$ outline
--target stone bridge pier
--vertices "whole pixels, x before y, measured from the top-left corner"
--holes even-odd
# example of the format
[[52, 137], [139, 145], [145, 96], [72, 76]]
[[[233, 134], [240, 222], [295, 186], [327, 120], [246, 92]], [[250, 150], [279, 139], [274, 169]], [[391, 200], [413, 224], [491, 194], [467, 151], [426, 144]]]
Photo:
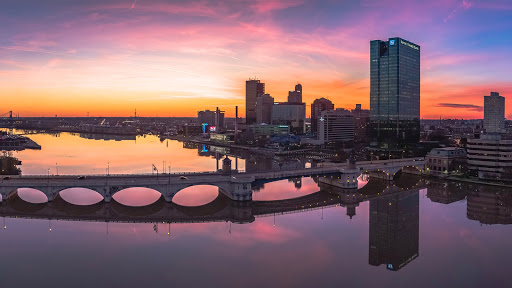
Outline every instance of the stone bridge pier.
[[347, 189], [358, 189], [358, 178], [360, 174], [360, 171], [356, 169], [344, 169], [340, 171], [340, 176], [336, 177], [337, 176], [327, 176], [319, 178], [319, 182], [323, 184], [327, 184], [338, 188]]

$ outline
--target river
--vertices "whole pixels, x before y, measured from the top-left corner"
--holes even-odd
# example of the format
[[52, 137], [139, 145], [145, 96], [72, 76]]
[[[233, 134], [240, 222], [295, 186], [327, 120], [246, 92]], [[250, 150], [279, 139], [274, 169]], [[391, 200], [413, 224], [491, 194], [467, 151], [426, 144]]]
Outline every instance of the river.
[[[50, 209], [45, 195], [33, 189], [19, 189], [16, 205], [10, 199], [2, 202], [3, 211], [15, 211], [15, 214], [2, 215], [0, 277], [2, 287], [66, 286], [79, 287], [381, 287], [502, 287], [511, 282], [508, 273], [510, 269], [512, 229], [512, 192], [496, 187], [431, 180], [415, 179], [402, 175], [397, 184], [361, 179], [360, 188], [354, 195], [329, 193], [339, 199], [339, 204], [284, 213], [266, 213], [276, 203], [293, 203], [293, 199], [326, 193], [314, 178], [282, 180], [260, 185], [254, 193], [252, 211], [264, 211], [245, 222], [220, 220], [206, 223], [139, 223], [108, 221], [87, 221], [87, 214], [76, 208], [74, 216], [67, 220], [57, 220], [50, 217], [28, 218], [15, 216]], [[237, 153], [219, 148], [167, 140], [163, 141], [154, 136], [140, 136], [133, 139], [122, 139], [65, 133], [55, 134], [37, 134], [28, 136], [42, 146], [41, 150], [26, 150], [12, 153], [20, 160], [23, 175], [71, 175], [211, 171], [216, 169], [215, 152], [233, 155]], [[92, 207], [98, 211], [113, 211], [121, 217], [142, 211], [151, 216], [173, 207], [189, 207], [193, 217], [221, 200], [217, 188], [213, 186], [194, 186], [183, 190], [174, 197], [172, 204], [159, 204], [160, 193], [146, 188], [133, 188], [116, 193], [113, 205], [95, 204], [103, 199], [93, 191], [81, 188], [62, 191], [60, 195], [65, 202]], [[261, 158], [241, 152], [238, 162], [238, 170], [277, 169], [308, 164], [300, 159], [281, 161]], [[245, 208], [229, 201], [225, 202], [232, 215]], [[138, 206], [157, 207], [149, 212]]]

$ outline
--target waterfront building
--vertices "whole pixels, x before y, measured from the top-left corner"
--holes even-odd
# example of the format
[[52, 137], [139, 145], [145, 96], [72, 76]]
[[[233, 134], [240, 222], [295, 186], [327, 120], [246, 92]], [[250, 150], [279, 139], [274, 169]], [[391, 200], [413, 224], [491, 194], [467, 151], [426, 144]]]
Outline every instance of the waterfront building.
[[318, 123], [318, 139], [321, 144], [329, 143], [334, 142], [345, 142], [354, 140], [354, 117], [350, 111], [340, 108], [334, 110], [330, 110], [322, 111]]
[[512, 170], [512, 140], [502, 140], [501, 135], [499, 134], [483, 134], [477, 139], [468, 139], [467, 148], [467, 160], [468, 168], [481, 179], [511, 180], [501, 176], [503, 174], [510, 175]]
[[388, 270], [397, 271], [413, 260], [418, 257], [419, 251], [419, 192], [409, 192], [383, 197], [378, 199], [370, 200], [369, 233], [369, 264], [375, 266], [385, 264]]
[[211, 133], [209, 138], [211, 142], [223, 143], [224, 144], [233, 144], [234, 142], [234, 133]]
[[366, 109], [362, 109], [360, 104], [356, 104], [356, 108], [351, 111], [354, 117], [354, 141], [361, 143], [367, 143], [368, 140], [370, 119], [370, 111]]
[[302, 86], [301, 84], [297, 84], [296, 86], [295, 84], [295, 90], [293, 91], [289, 91], [288, 100], [288, 102], [293, 103], [302, 103]]
[[489, 96], [484, 96], [484, 128], [487, 133], [505, 133], [505, 99], [502, 95], [501, 97], [498, 92], [491, 92]]
[[311, 130], [314, 134], [318, 131], [318, 120], [320, 117], [320, 113], [323, 111], [330, 110], [334, 110], [334, 104], [329, 100], [325, 98], [319, 98], [321, 99], [316, 99], [311, 105]]
[[264, 123], [269, 124], [272, 122], [272, 111], [274, 104], [274, 98], [272, 97], [268, 94], [262, 94], [257, 97], [256, 104], [256, 117], [257, 119], [256, 124], [260, 124]]
[[277, 125], [285, 125], [290, 126], [293, 133], [305, 133], [305, 113], [306, 115], [305, 103], [304, 103], [275, 102], [272, 111], [272, 124]]
[[418, 143], [420, 138], [420, 46], [400, 38], [391, 38], [387, 41], [375, 40], [370, 42], [370, 146], [383, 149], [396, 149]]
[[224, 112], [217, 109], [216, 111], [204, 110], [206, 111], [198, 111], [198, 120], [199, 124], [206, 124], [210, 127], [216, 127], [216, 130], [222, 130], [224, 127], [225, 118], [225, 114]]
[[290, 127], [287, 125], [283, 125], [261, 124], [254, 124], [249, 126], [250, 131], [256, 135], [268, 136], [279, 135], [286, 135], [290, 134]]
[[464, 148], [452, 147], [447, 147], [445, 148], [438, 148], [432, 149], [426, 157], [426, 168], [428, 174], [435, 176], [442, 177], [446, 177], [452, 174], [453, 172], [460, 171], [465, 163], [466, 159], [466, 152]]
[[203, 126], [202, 125], [190, 124], [187, 124], [183, 125], [183, 135], [186, 136], [196, 136], [202, 134], [203, 130]]
[[252, 124], [257, 121], [256, 114], [256, 102], [258, 96], [265, 93], [265, 84], [260, 82], [260, 80], [252, 79], [246, 81], [246, 124]]

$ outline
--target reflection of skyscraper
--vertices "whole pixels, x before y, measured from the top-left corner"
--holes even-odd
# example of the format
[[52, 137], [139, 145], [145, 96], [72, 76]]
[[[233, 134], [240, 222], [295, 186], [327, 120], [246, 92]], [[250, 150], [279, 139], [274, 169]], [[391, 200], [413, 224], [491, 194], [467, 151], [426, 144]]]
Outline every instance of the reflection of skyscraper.
[[376, 40], [370, 42], [370, 130], [371, 146], [388, 149], [394, 149], [412, 143], [418, 143], [420, 136], [420, 46], [399, 38], [391, 38], [387, 41]]
[[376, 266], [386, 264], [387, 269], [395, 271], [401, 269], [408, 263], [417, 257], [419, 252], [419, 192], [407, 192], [392, 195], [374, 200], [370, 200], [369, 235], [369, 264]]

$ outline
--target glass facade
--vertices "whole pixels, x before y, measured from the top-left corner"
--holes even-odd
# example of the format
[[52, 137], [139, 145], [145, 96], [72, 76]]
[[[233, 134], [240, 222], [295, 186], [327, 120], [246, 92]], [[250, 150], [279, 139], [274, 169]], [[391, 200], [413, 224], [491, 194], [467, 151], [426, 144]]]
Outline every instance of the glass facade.
[[399, 38], [391, 38], [387, 41], [375, 40], [370, 42], [370, 142], [370, 146], [387, 149], [395, 149], [419, 142], [420, 130], [420, 46]]

